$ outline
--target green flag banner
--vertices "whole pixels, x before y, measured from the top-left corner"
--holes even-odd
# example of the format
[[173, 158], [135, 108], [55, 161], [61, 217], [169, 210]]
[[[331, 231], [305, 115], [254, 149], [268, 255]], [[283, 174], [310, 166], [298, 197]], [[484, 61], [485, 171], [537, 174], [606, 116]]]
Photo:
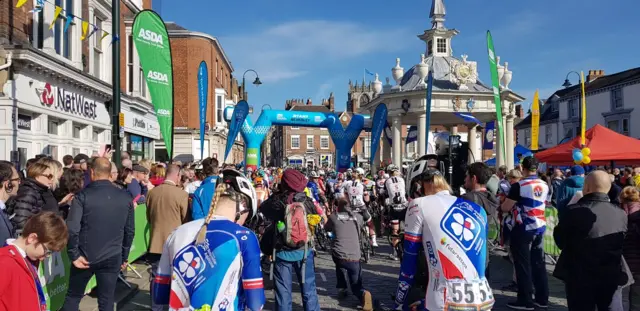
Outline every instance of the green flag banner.
[[500, 87], [497, 66], [496, 56], [493, 42], [492, 37], [490, 31], [487, 31], [487, 46], [490, 65], [491, 78], [494, 97], [494, 103], [496, 107], [496, 113], [497, 117], [495, 122], [498, 130], [499, 139], [498, 142], [497, 151], [500, 150], [506, 159], [505, 144], [505, 136], [503, 135], [502, 120], [502, 108], [500, 94]]
[[174, 116], [172, 64], [171, 49], [167, 31], [164, 22], [158, 14], [150, 10], [144, 10], [136, 14], [133, 25], [133, 40], [140, 59], [140, 64], [145, 75], [152, 102], [154, 106], [160, 129], [162, 135], [165, 143], [169, 159], [173, 159], [173, 120]]

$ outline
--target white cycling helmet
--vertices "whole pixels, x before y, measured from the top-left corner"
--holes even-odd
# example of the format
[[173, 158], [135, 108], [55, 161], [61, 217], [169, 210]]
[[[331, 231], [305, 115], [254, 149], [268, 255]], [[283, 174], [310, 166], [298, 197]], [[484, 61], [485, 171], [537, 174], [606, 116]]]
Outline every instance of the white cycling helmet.
[[325, 176], [325, 171], [323, 170], [319, 170], [318, 173], [320, 176]]
[[364, 175], [365, 173], [364, 169], [360, 167], [356, 168], [355, 172], [361, 175]]
[[386, 169], [388, 173], [389, 172], [393, 172], [401, 170], [398, 168], [399, 167], [393, 164], [389, 164], [391, 165], [388, 165]]
[[415, 189], [413, 189], [414, 183], [418, 177], [419, 179], [423, 173], [434, 171], [438, 171], [437, 170], [429, 167], [429, 160], [433, 159], [435, 155], [428, 154], [422, 156], [413, 162], [410, 168], [409, 168], [405, 177], [405, 183], [406, 193], [411, 196]]
[[319, 176], [317, 172], [315, 171], [313, 171], [311, 172], [309, 177], [312, 178], [318, 178]]
[[257, 215], [257, 197], [255, 189], [251, 181], [247, 178], [240, 172], [236, 170], [232, 169], [226, 169], [222, 171], [223, 176], [221, 181], [228, 185], [232, 188], [234, 192], [245, 195], [247, 204], [247, 208], [243, 208], [240, 206], [238, 206], [237, 211], [238, 215], [247, 212], [251, 212], [248, 218], [249, 219]]

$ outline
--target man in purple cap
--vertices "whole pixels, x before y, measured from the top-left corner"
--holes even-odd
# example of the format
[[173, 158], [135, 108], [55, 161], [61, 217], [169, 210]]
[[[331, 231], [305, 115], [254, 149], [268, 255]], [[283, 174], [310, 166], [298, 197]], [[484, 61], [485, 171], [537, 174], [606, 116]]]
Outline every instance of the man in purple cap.
[[313, 201], [304, 192], [308, 179], [299, 171], [292, 169], [286, 169], [283, 174], [278, 193], [274, 194], [261, 204], [260, 211], [270, 224], [263, 235], [261, 249], [266, 254], [272, 254], [275, 248], [274, 269], [276, 310], [281, 311], [292, 310], [292, 271], [295, 271], [299, 279], [302, 279], [301, 289], [304, 308], [305, 311], [319, 311], [320, 307], [316, 290], [314, 262], [314, 254], [311, 247], [290, 248], [283, 242], [280, 234], [276, 234], [277, 227], [285, 221], [285, 212], [288, 205], [297, 202], [303, 203], [307, 215], [317, 214]]

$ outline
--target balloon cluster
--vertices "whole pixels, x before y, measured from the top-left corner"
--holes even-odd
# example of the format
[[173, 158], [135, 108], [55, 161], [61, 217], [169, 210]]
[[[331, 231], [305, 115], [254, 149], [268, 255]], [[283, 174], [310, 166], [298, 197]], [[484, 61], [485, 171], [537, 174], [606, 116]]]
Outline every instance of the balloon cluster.
[[589, 147], [585, 147], [581, 149], [577, 148], [573, 149], [572, 154], [573, 159], [575, 164], [580, 165], [585, 164], [583, 165], [587, 165], [591, 163], [590, 155], [591, 151]]

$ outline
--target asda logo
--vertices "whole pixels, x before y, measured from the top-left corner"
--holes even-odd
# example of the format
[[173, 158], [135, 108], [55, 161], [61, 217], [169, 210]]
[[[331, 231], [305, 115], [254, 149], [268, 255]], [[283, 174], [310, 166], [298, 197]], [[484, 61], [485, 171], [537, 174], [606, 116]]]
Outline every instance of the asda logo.
[[169, 110], [165, 109], [158, 109], [157, 111], [157, 115], [169, 117], [171, 116], [171, 112]]
[[147, 79], [151, 79], [150, 80], [162, 83], [168, 83], [168, 75], [160, 72], [150, 70], [147, 75]]
[[150, 30], [146, 30], [142, 27], [139, 32], [139, 33], [138, 37], [143, 39], [144, 41], [148, 41], [154, 43], [158, 45], [163, 45], [163, 37], [160, 35]]

